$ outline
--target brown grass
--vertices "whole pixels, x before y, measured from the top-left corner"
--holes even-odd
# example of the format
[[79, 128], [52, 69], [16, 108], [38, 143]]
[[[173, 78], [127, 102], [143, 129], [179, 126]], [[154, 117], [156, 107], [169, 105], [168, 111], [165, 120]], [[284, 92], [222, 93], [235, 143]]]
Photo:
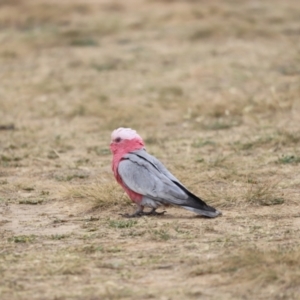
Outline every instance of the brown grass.
[[[278, 1], [192, 1], [174, 0], [84, 1], [15, 0], [0, 2], [0, 136], [0, 299], [287, 299], [299, 299], [299, 178], [300, 49], [299, 45], [300, 13], [298, 0]], [[188, 211], [168, 207], [165, 216], [132, 220], [122, 219], [119, 214], [132, 212], [134, 208], [111, 174], [110, 132], [120, 126], [133, 127], [144, 137], [148, 151], [161, 159], [186, 186], [209, 203], [222, 210], [223, 216], [213, 220], [196, 217]]]
[[123, 190], [120, 189], [116, 182], [112, 182], [112, 178], [108, 183], [107, 180], [100, 180], [98, 179], [97, 183], [73, 186], [67, 188], [65, 195], [65, 197], [70, 198], [78, 198], [86, 201], [90, 200], [93, 204], [95, 208], [102, 208], [107, 209], [113, 206], [117, 205], [121, 207], [130, 203]]

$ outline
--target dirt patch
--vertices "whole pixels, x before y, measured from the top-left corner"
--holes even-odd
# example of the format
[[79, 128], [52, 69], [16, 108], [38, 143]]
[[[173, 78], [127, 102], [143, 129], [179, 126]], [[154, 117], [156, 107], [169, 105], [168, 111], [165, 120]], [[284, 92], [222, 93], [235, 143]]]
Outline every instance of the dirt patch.
[[9, 231], [15, 235], [31, 234], [38, 235], [68, 234], [70, 234], [79, 227], [71, 221], [70, 216], [74, 210], [73, 206], [69, 209], [66, 210], [66, 205], [62, 204], [58, 205], [53, 203], [48, 203], [41, 205], [11, 205], [7, 208], [2, 210], [0, 222], [2, 222], [2, 229]]

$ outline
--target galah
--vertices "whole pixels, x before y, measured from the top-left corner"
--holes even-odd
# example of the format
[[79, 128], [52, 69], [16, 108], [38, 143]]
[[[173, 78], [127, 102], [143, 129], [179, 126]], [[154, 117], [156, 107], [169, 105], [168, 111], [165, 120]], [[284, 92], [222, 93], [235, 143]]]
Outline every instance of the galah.
[[[113, 155], [112, 168], [115, 178], [138, 208], [133, 214], [123, 214], [124, 217], [137, 217], [145, 215], [159, 215], [165, 213], [156, 211], [159, 206], [166, 205], [173, 205], [182, 207], [197, 214], [211, 218], [216, 217], [222, 213], [210, 206], [191, 192], [173, 175], [165, 167], [158, 159], [151, 155], [146, 151], [144, 143], [142, 139], [136, 131], [129, 128], [121, 128], [112, 131], [111, 138], [110, 148]], [[145, 206], [151, 208], [151, 211], [147, 212], [144, 211]]]

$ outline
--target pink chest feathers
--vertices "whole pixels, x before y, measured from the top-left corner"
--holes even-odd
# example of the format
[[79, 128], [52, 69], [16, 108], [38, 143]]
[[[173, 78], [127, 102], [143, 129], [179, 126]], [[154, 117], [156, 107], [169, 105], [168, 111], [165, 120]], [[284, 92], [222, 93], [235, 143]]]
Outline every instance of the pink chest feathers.
[[112, 167], [114, 175], [117, 181], [122, 187], [128, 195], [130, 199], [134, 202], [138, 204], [142, 201], [143, 195], [137, 193], [131, 190], [126, 186], [118, 172], [118, 168], [119, 162], [115, 163], [113, 161], [113, 165]]

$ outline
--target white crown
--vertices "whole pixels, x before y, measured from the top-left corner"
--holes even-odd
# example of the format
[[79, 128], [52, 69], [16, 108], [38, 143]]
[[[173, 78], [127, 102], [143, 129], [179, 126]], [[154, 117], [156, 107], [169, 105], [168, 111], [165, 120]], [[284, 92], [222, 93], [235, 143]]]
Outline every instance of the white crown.
[[130, 128], [125, 128], [121, 127], [113, 131], [111, 135], [111, 139], [114, 140], [119, 137], [119, 138], [123, 139], [127, 139], [130, 140], [136, 138], [137, 138], [141, 140], [143, 139], [138, 135], [136, 131]]

